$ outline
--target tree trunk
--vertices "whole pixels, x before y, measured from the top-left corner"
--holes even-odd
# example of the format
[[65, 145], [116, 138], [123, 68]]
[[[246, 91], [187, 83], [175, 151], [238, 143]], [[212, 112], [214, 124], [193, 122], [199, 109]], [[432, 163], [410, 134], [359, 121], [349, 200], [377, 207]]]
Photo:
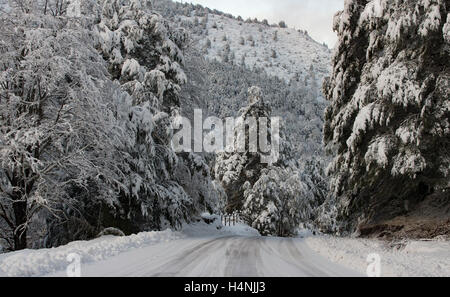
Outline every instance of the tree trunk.
[[[14, 213], [15, 217], [15, 223], [16, 229], [14, 232], [14, 250], [21, 250], [27, 248], [27, 230], [25, 224], [27, 220], [27, 205], [26, 201], [18, 200], [20, 201], [14, 201], [13, 206]], [[19, 226], [23, 226], [23, 228], [18, 228]]]

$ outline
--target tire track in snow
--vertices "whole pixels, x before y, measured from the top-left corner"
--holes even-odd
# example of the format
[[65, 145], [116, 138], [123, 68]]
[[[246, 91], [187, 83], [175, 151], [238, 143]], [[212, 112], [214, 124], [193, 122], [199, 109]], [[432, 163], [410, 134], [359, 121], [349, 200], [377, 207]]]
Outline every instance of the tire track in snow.
[[199, 244], [188, 250], [183, 252], [179, 255], [176, 256], [176, 258], [165, 263], [155, 270], [160, 271], [159, 273], [153, 274], [149, 276], [156, 277], [171, 277], [180, 276], [187, 275], [182, 272], [188, 272], [193, 270], [200, 265], [202, 261], [198, 261], [203, 259], [209, 254], [211, 254], [207, 252], [213, 252], [217, 250], [217, 248], [223, 245], [222, 241], [230, 240], [233, 237], [221, 237]]
[[258, 265], [262, 266], [261, 265], [262, 261], [260, 253], [261, 238], [234, 238], [232, 244], [228, 247], [226, 251], [227, 263], [225, 269], [225, 277], [238, 277], [255, 276], [259, 276]]

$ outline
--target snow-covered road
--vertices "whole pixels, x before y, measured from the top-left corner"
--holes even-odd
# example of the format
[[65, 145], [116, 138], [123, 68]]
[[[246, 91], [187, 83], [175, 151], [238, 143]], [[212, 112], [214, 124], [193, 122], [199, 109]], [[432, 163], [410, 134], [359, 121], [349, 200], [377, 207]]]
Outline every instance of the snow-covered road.
[[243, 224], [230, 227], [213, 224], [198, 223], [184, 226], [182, 231], [171, 230], [146, 232], [124, 237], [106, 236], [88, 241], [79, 241], [55, 248], [35, 250], [26, 250], [0, 254], [0, 276], [68, 276], [66, 271], [74, 262], [70, 255], [78, 255], [82, 276], [137, 276], [226, 277], [287, 277], [310, 276], [365, 276], [368, 265], [367, 256], [376, 253], [381, 259], [381, 276], [450, 276], [450, 242], [445, 240], [421, 241], [404, 241], [400, 247], [384, 241], [355, 238], [341, 238], [323, 235], [314, 236], [308, 232], [301, 232], [298, 238], [285, 238], [263, 237], [254, 229]]
[[[215, 238], [187, 238], [146, 247], [123, 253], [115, 257], [103, 261], [82, 265], [81, 270], [82, 276], [160, 276], [207, 277], [211, 276], [218, 277], [248, 277], [271, 276], [276, 277], [285, 276], [289, 277], [304, 276], [361, 276], [360, 274], [332, 263], [310, 250], [302, 239], [290, 239], [255, 237], [230, 236]], [[53, 276], [65, 276], [65, 271], [50, 275]]]

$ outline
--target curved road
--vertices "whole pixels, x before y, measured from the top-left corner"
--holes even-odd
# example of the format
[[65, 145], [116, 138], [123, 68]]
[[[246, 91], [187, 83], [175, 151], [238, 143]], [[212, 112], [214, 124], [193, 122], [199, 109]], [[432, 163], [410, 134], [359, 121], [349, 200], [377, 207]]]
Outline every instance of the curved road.
[[[209, 277], [278, 277], [283, 276], [287, 277], [310, 276], [360, 276], [358, 273], [332, 263], [310, 250], [308, 246], [300, 239], [269, 238], [261, 237], [246, 237], [230, 236], [232, 237], [208, 238], [188, 238], [142, 248], [121, 254], [108, 260], [82, 266], [82, 276], [158, 276]], [[61, 272], [62, 277], [65, 272]]]

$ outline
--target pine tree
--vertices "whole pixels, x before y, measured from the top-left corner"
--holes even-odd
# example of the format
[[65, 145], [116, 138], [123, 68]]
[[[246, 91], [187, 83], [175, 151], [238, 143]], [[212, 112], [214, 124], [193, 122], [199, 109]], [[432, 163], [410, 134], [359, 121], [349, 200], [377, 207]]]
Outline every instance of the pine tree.
[[325, 115], [324, 139], [330, 151], [334, 152], [334, 159], [329, 168], [332, 179], [332, 190], [338, 200], [337, 217], [343, 228], [352, 231], [358, 227], [383, 221], [403, 213], [405, 201], [415, 206], [433, 191], [436, 198], [448, 196], [444, 190], [449, 187], [450, 149], [449, 111], [448, 104], [450, 96], [450, 79], [448, 41], [449, 19], [448, 12], [450, 7], [448, 1], [370, 1], [361, 5], [360, 1], [347, 1], [344, 10], [336, 15], [334, 25], [339, 37], [336, 53], [333, 59], [334, 69], [331, 79], [324, 84], [324, 91], [331, 104]]
[[[216, 178], [220, 181], [227, 195], [226, 212], [241, 211], [248, 223], [263, 235], [290, 236], [294, 235], [301, 222], [311, 224], [314, 218], [313, 208], [321, 204], [323, 200], [326, 184], [322, 179], [313, 181], [317, 168], [311, 162], [301, 172], [292, 160], [292, 144], [284, 140], [281, 144], [281, 153], [279, 159], [274, 163], [269, 165], [263, 162], [262, 152], [252, 152], [250, 146], [250, 131], [252, 126], [246, 127], [246, 121], [251, 117], [258, 119], [263, 117], [270, 118], [270, 108], [263, 102], [260, 88], [252, 86], [249, 90], [248, 106], [242, 109], [234, 131], [236, 141], [234, 148], [239, 147], [238, 140], [238, 135], [244, 133], [246, 143], [245, 152], [222, 153], [217, 156], [215, 171]], [[274, 123], [270, 122], [268, 134], [269, 138], [277, 132], [273, 130]], [[256, 124], [255, 129], [259, 134], [264, 127]], [[273, 141], [270, 145], [276, 145]]]
[[[244, 152], [240, 152], [220, 153], [217, 157], [215, 169], [216, 178], [221, 182], [228, 196], [227, 211], [232, 212], [236, 210], [242, 210], [243, 201], [244, 183], [248, 181], [252, 184], [258, 179], [260, 171], [268, 165], [263, 163], [261, 157], [261, 152], [252, 152], [250, 145], [250, 127], [246, 121], [250, 118], [258, 119], [263, 117], [269, 119], [270, 111], [267, 105], [265, 105], [261, 96], [261, 90], [257, 87], [253, 87], [249, 89], [248, 106], [244, 108], [240, 111], [240, 116], [235, 125], [234, 134], [234, 141], [233, 146], [236, 150], [240, 145], [239, 141], [241, 136], [245, 138], [245, 148]], [[252, 126], [256, 131], [258, 136], [260, 129], [258, 122], [256, 127]]]

